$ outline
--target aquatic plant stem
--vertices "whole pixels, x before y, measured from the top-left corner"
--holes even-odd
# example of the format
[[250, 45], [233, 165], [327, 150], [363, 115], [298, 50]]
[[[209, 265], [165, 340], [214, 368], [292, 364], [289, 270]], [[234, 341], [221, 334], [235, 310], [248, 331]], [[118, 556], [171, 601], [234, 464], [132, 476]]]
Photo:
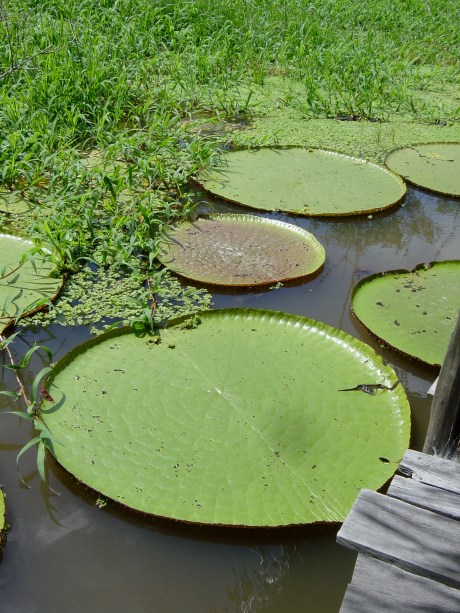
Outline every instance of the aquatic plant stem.
[[[26, 406], [27, 407], [31, 406], [31, 402], [27, 395], [24, 385], [18, 373], [17, 369], [12, 368], [14, 375], [19, 387], [19, 392], [23, 399]], [[6, 341], [7, 341], [7, 338], [0, 334], [0, 343], [6, 351], [11, 367], [15, 364], [13, 356]]]

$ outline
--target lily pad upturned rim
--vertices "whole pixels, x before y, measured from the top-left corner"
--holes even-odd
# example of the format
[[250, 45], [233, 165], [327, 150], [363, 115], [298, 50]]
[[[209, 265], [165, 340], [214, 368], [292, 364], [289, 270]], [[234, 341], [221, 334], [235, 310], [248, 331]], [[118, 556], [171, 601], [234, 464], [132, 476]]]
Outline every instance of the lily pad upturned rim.
[[[326, 324], [308, 318], [275, 311], [269, 311], [261, 309], [222, 309], [202, 312], [198, 317], [225, 318], [230, 318], [237, 319], [246, 318], [248, 326], [252, 326], [267, 318], [269, 326], [280, 323], [286, 326], [285, 330], [291, 330], [290, 334], [297, 334], [298, 329], [308, 328], [307, 333], [317, 337], [316, 342], [320, 339], [331, 341], [339, 346], [344, 348], [345, 356], [349, 352], [356, 370], [356, 365], [360, 363], [359, 372], [364, 369], [368, 374], [369, 378], [377, 378], [379, 382], [389, 385], [393, 382], [398, 383], [397, 378], [392, 368], [384, 363], [379, 355], [370, 347], [361, 341], [340, 330], [334, 328]], [[383, 430], [388, 433], [388, 428], [393, 434], [391, 440], [387, 435], [381, 449], [378, 450], [374, 445], [364, 444], [364, 452], [359, 454], [360, 461], [356, 461], [356, 454], [352, 453], [352, 458], [355, 468], [361, 466], [363, 461], [368, 462], [367, 471], [361, 472], [358, 469], [358, 476], [353, 474], [352, 494], [347, 493], [345, 505], [348, 510], [348, 502], [351, 505], [354, 499], [356, 486], [359, 488], [363, 478], [367, 488], [371, 484], [371, 488], [376, 489], [380, 488], [394, 472], [409, 442], [410, 422], [410, 413], [406, 395], [402, 386], [399, 383], [394, 390], [390, 392], [391, 396], [387, 399], [385, 391], [382, 400], [376, 400], [377, 404], [374, 406], [389, 406], [385, 411], [385, 415], [392, 415], [392, 419], [388, 422], [384, 418], [380, 417], [378, 421], [382, 419], [386, 426]], [[93, 479], [89, 479], [83, 468], [83, 473], [79, 472], [81, 465], [80, 459], [77, 463], [78, 470], [71, 468], [59, 457], [59, 453], [53, 453], [54, 458], [57, 462], [70, 477], [74, 478], [81, 484], [92, 491], [99, 493], [107, 499], [130, 510], [148, 517], [157, 517], [169, 521], [179, 522], [184, 524], [199, 525], [204, 525], [214, 527], [239, 528], [253, 528], [257, 529], [278, 528], [287, 528], [293, 526], [312, 524], [336, 523], [342, 521], [346, 515], [348, 511], [343, 509], [339, 512], [335, 507], [335, 503], [343, 506], [344, 502], [339, 497], [336, 501], [333, 494], [331, 500], [326, 496], [323, 502], [319, 503], [321, 508], [324, 506], [327, 510], [328, 514], [332, 514], [333, 518], [326, 516], [321, 519], [315, 514], [313, 515], [314, 519], [305, 517], [305, 521], [298, 520], [285, 522], [279, 521], [276, 523], [269, 523], [257, 521], [250, 523], [238, 522], [232, 519], [232, 521], [219, 521], [216, 519], [190, 519], [190, 516], [182, 516], [169, 513], [160, 513], [137, 506], [128, 503], [125, 498], [128, 494], [126, 487], [120, 487], [115, 494], [110, 491], [110, 487], [106, 490], [95, 484]], [[133, 332], [131, 328], [126, 327], [124, 328], [116, 329], [92, 339], [73, 349], [57, 363], [52, 372], [49, 381], [52, 384], [62, 371], [64, 371], [71, 363], [93, 347], [105, 342], [119, 337], [128, 335], [132, 338], [139, 335]], [[365, 415], [369, 412], [367, 407], [369, 395], [360, 393], [360, 397], [353, 397], [346, 393], [340, 393], [340, 409], [344, 406], [354, 407], [352, 411], [357, 411], [357, 405], [361, 406], [359, 415], [353, 415], [353, 423], [356, 424], [356, 419], [360, 419], [365, 404]], [[63, 395], [62, 399], [58, 399], [55, 407], [48, 401], [42, 401], [42, 405], [40, 411], [40, 417], [51, 430], [56, 432], [55, 425], [47, 417], [52, 415], [61, 410], [60, 406], [65, 397], [65, 389], [62, 389]], [[331, 447], [329, 452], [326, 454], [329, 459], [325, 462], [327, 468], [322, 470], [328, 471], [329, 479], [333, 481], [337, 478], [344, 481], [341, 487], [346, 487], [349, 491], [350, 487], [344, 474], [333, 477], [337, 473], [336, 469], [331, 472], [330, 462], [336, 463], [336, 451]], [[183, 332], [188, 333], [191, 326], [186, 325], [188, 321], [196, 321], [197, 316], [186, 316], [178, 319], [171, 323], [171, 327], [182, 324], [181, 328], [174, 331], [177, 335]], [[74, 411], [79, 408], [75, 406], [71, 410], [72, 415], [70, 417], [73, 429], [75, 428], [79, 438], [81, 433], [86, 438], [86, 427], [79, 425], [75, 420], [75, 415], [79, 413]], [[94, 471], [93, 467], [100, 465], [100, 460], [94, 455], [95, 463], [91, 458], [91, 453], [88, 449], [85, 453], [86, 460], [86, 464], [91, 466], [91, 471]], [[65, 440], [62, 445], [58, 433], [57, 440], [54, 446], [54, 452], [64, 449], [69, 446], [69, 442]], [[125, 443], [121, 449], [129, 450], [129, 439], [123, 438], [123, 434], [119, 433], [114, 441], [114, 445], [118, 448], [116, 444], [120, 439]], [[64, 432], [68, 431], [65, 425], [66, 416], [58, 422], [58, 429]], [[92, 410], [98, 413], [97, 418], [104, 421], [105, 417], [105, 413], [101, 413], [99, 406]], [[279, 440], [282, 457], [284, 452], [283, 447], [287, 440], [291, 441], [288, 446], [290, 450], [292, 445], [292, 440], [288, 437], [282, 444]], [[295, 420], [291, 423], [291, 427], [295, 426], [297, 432], [305, 432], [297, 427], [298, 421], [295, 415], [291, 419]], [[164, 343], [163, 350], [168, 353], [176, 346]], [[102, 398], [110, 398], [111, 388], [105, 388], [109, 391], [102, 391]], [[159, 344], [153, 340], [147, 340], [149, 347], [154, 349]], [[336, 413], [340, 423], [345, 418], [341, 409]], [[382, 432], [379, 427], [372, 435], [377, 437], [377, 430], [378, 430], [379, 441], [383, 441], [382, 436]], [[136, 451], [133, 451], [135, 466], [142, 466], [139, 462]], [[392, 459], [389, 461], [384, 457], [377, 458], [379, 450], [384, 455]], [[328, 488], [329, 493], [337, 491], [329, 485], [323, 484], [323, 486]], [[273, 496], [273, 490], [268, 499], [264, 493], [264, 499], [263, 506], [266, 507], [266, 501]], [[72, 447], [77, 444], [79, 449], [82, 450], [86, 448], [80, 443], [72, 443]], [[373, 423], [377, 417], [371, 413], [368, 419]], [[79, 371], [82, 376], [82, 384], [86, 385], [84, 380], [86, 376], [85, 372]], [[114, 425], [113, 418], [108, 425], [111, 433]], [[366, 377], [363, 374], [359, 375], [357, 371], [351, 379], [359, 377]], [[395, 438], [394, 426], [398, 423], [398, 434]], [[345, 377], [348, 383], [349, 377], [342, 372], [339, 379]], [[249, 418], [255, 408], [251, 405], [248, 416]], [[67, 398], [68, 402], [71, 402], [71, 397], [74, 393], [74, 389]], [[86, 405], [91, 407], [94, 405], [87, 398]], [[90, 429], [87, 433], [92, 440], [94, 435], [89, 433], [94, 431]], [[220, 511], [211, 509], [211, 513], [215, 513], [219, 516]], [[174, 480], [166, 482], [174, 488]], [[127, 407], [122, 405], [121, 412], [126, 412]], [[92, 443], [93, 448], [103, 449], [99, 444], [94, 447], [94, 443]], [[322, 411], [315, 410], [314, 414], [322, 415]], [[141, 424], [144, 430], [147, 422], [142, 421]], [[279, 420], [282, 416], [275, 413], [276, 419]], [[122, 366], [122, 363], [116, 362], [114, 366]], [[284, 430], [286, 419], [281, 422]], [[312, 475], [309, 471], [311, 478], [318, 475], [314, 472]], [[98, 376], [92, 370], [91, 377]], [[138, 479], [140, 474], [137, 468], [136, 473]], [[172, 457], [177, 457], [172, 449]], [[198, 498], [200, 498], [202, 493], [200, 488]], [[51, 394], [53, 394], [53, 386], [50, 387]], [[117, 484], [119, 483], [119, 479], [114, 477]], [[114, 416], [113, 409], [110, 410], [111, 415]], [[307, 488], [306, 495], [310, 491], [307, 484]], [[364, 438], [362, 432], [358, 437]], [[263, 515], [264, 517], [264, 511], [257, 511]], [[197, 491], [194, 486], [194, 494], [196, 495]], [[106, 365], [101, 368], [105, 372]], [[103, 465], [110, 466], [105, 461]], [[159, 487], [164, 489], [164, 483]], [[316, 442], [314, 442], [314, 449], [316, 449]], [[344, 450], [342, 450], [341, 457], [343, 457]], [[137, 485], [141, 486], [141, 482], [137, 482]], [[309, 505], [305, 505], [305, 509], [308, 509]], [[81, 459], [81, 450], [78, 455]], [[305, 457], [302, 462], [305, 466]], [[70, 371], [70, 376], [75, 380]], [[119, 369], [113, 369], [117, 371], [117, 377]], [[237, 411], [236, 416], [241, 415]], [[128, 439], [128, 447], [125, 446]], [[235, 449], [232, 445], [232, 453]], [[247, 495], [243, 498], [247, 501]], [[373, 398], [379, 399], [378, 395]], [[368, 438], [364, 436], [365, 442]], [[184, 472], [185, 467], [180, 470]], [[291, 499], [290, 503], [292, 506], [293, 502]], [[189, 333], [193, 333], [193, 328]], [[346, 404], [342, 406], [342, 401]], [[266, 409], [264, 404], [264, 411], [265, 413]], [[264, 412], [265, 417], [264, 422], [267, 417]], [[160, 438], [164, 438], [163, 433]], [[166, 451], [170, 448], [166, 446]], [[156, 473], [160, 469], [157, 467]], [[380, 468], [376, 469], [377, 464]], [[253, 516], [254, 510], [250, 515]], [[315, 465], [310, 468], [316, 468]], [[233, 509], [231, 517], [233, 518]], [[278, 516], [279, 512], [274, 514]], [[336, 386], [339, 387], [338, 381]], [[275, 456], [279, 455], [278, 451]], [[281, 463], [286, 464], [283, 460]], [[211, 491], [216, 492], [213, 488]], [[160, 333], [163, 329], [159, 329]], [[314, 453], [318, 453], [317, 449]], [[343, 350], [340, 350], [341, 355]], [[347, 365], [346, 370], [349, 370]], [[201, 449], [199, 444], [198, 449]], [[298, 493], [295, 497], [298, 498]], [[182, 414], [180, 411], [178, 415]], [[333, 428], [337, 429], [335, 425]], [[177, 474], [172, 476], [178, 476]]]
[[[6, 330], [15, 325], [16, 318], [12, 316], [11, 318], [4, 317], [3, 320], [0, 316], [0, 334], [3, 334]], [[0, 232], [0, 239], [5, 238], [12, 239], [19, 242], [27, 243], [32, 248], [34, 247], [34, 243], [30, 239], [23, 237]], [[22, 319], [32, 315], [46, 308], [46, 304], [40, 304], [21, 313], [19, 319]], [[66, 276], [64, 275], [58, 277], [53, 277], [61, 282], [57, 285], [56, 292], [49, 297], [49, 301], [54, 301], [61, 291], [66, 280]], [[45, 247], [40, 248], [46, 253], [51, 253], [50, 250]]]
[[415, 355], [409, 353], [392, 344], [377, 334], [364, 323], [355, 312], [353, 306], [353, 300], [355, 295], [360, 289], [364, 285], [377, 278], [383, 278], [387, 276], [415, 273], [419, 271], [427, 271], [438, 265], [449, 264], [460, 264], [460, 260], [452, 259], [447, 260], [433, 261], [426, 263], [418, 263], [412, 270], [406, 269], [396, 269], [379, 272], [370, 275], [360, 280], [353, 288], [351, 296], [350, 309], [352, 315], [357, 322], [373, 339], [377, 341], [385, 347], [394, 350], [399, 354], [420, 364], [434, 368], [439, 369], [442, 364], [432, 363], [428, 362]]
[[399, 173], [393, 170], [388, 165], [389, 158], [395, 153], [408, 149], [412, 149], [417, 147], [421, 147], [435, 145], [454, 145], [460, 147], [460, 142], [452, 141], [430, 141], [428, 142], [420, 142], [394, 148], [385, 155], [384, 163], [389, 170], [398, 175], [405, 181], [432, 194], [439, 194], [453, 198], [460, 198], [460, 194], [456, 193], [451, 193], [437, 189], [431, 188], [428, 186], [417, 182], [413, 180], [408, 176]]
[[[401, 203], [405, 198], [407, 191], [407, 186], [402, 176], [388, 167], [383, 163], [368, 160], [364, 158], [360, 158], [344, 151], [303, 145], [293, 145], [277, 145], [243, 146], [232, 147], [221, 154], [223, 155], [234, 152], [245, 151], [274, 150], [291, 150], [295, 149], [315, 152], [316, 151], [333, 154], [353, 160], [379, 168], [398, 182], [402, 189], [401, 195], [395, 200], [383, 206], [349, 212], [339, 213], [317, 213], [301, 212], [300, 210], [276, 209], [272, 211], [288, 214], [316, 218], [333, 218], [350, 217], [378, 213], [389, 209]], [[199, 177], [215, 169], [210, 167], [191, 178], [197, 186], [221, 200], [246, 208], [265, 213], [272, 210], [267, 208], [260, 208], [254, 205], [245, 204], [240, 201], [218, 194], [206, 187], [205, 182]]]
[[[158, 255], [159, 261], [175, 274], [185, 279], [189, 279], [198, 283], [205, 285], [210, 285], [215, 287], [232, 288], [262, 287], [272, 285], [279, 282], [283, 283], [311, 277], [318, 273], [324, 265], [326, 255], [324, 247], [313, 234], [296, 225], [275, 219], [267, 218], [252, 214], [238, 213], [230, 213], [228, 214], [212, 214], [200, 216], [196, 221], [204, 220], [219, 221], [239, 221], [251, 224], [256, 224], [261, 226], [281, 228], [286, 231], [298, 235], [308, 247], [314, 249], [319, 263], [309, 269], [299, 274], [267, 280], [257, 280], [249, 282], [222, 282], [211, 280], [204, 275], [188, 274], [184, 271], [180, 271], [169, 262], [167, 262], [167, 253]], [[190, 222], [182, 222], [177, 228], [190, 224]]]

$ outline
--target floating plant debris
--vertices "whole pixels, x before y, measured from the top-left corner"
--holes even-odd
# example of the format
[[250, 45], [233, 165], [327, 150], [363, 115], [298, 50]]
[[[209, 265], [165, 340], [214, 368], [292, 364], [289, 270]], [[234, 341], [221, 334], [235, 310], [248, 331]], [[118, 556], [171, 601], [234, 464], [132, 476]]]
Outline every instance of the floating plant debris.
[[261, 210], [278, 210], [310, 216], [336, 216], [366, 214], [388, 208], [399, 202], [405, 195], [406, 187], [401, 178], [381, 165], [332, 151], [296, 147], [276, 148], [245, 149], [226, 152], [221, 158], [220, 165], [198, 176], [198, 183], [213, 194], [242, 205]]
[[460, 196], [460, 143], [424, 143], [395, 149], [386, 156], [385, 163], [390, 169], [404, 177], [408, 181], [420, 187], [424, 188], [450, 196]]
[[36, 311], [45, 302], [50, 301], [56, 297], [63, 283], [63, 279], [49, 276], [56, 270], [54, 266], [45, 255], [37, 253], [24, 260], [25, 256], [34, 247], [33, 242], [9, 235], [0, 234], [0, 333], [13, 322], [19, 318]]
[[431, 264], [427, 267], [423, 264], [418, 266], [411, 272], [403, 270], [390, 271], [373, 275], [361, 280], [354, 288], [352, 299], [352, 308], [355, 314], [368, 330], [396, 349], [431, 365], [441, 365], [456, 321], [460, 303], [460, 261], [444, 261]]
[[[384, 364], [371, 348], [341, 331], [307, 318], [266, 310], [230, 309], [204, 312], [157, 331], [156, 335], [140, 337], [128, 330], [112, 331], [80, 346], [57, 364], [47, 385], [54, 402], [44, 401], [39, 415], [58, 442], [52, 450], [58, 462], [72, 475], [107, 498], [148, 514], [203, 524], [261, 527], [343, 521], [361, 487], [377, 489], [392, 475], [409, 442], [410, 418], [407, 398], [392, 369]], [[362, 383], [383, 385], [372, 395], [339, 391]], [[380, 457], [388, 458], [389, 464], [382, 464]]]
[[229, 286], [248, 286], [265, 285], [311, 275], [322, 266], [325, 260], [325, 250], [312, 234], [294, 225], [252, 215], [217, 215], [192, 222], [185, 223], [168, 233], [167, 242], [159, 258], [168, 268], [185, 277], [205, 283]]

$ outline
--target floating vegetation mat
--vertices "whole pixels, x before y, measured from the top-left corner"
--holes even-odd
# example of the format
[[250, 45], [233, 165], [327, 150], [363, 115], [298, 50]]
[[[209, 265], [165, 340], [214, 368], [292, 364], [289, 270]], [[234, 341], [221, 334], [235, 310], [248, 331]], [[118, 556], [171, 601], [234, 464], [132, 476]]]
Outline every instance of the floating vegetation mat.
[[399, 174], [415, 185], [450, 196], [460, 196], [460, 143], [425, 143], [411, 146], [398, 148], [390, 152], [385, 159], [385, 163], [390, 169]]
[[325, 250], [312, 234], [294, 225], [250, 215], [217, 215], [181, 225], [167, 235], [168, 242], [159, 258], [168, 268], [185, 277], [205, 283], [229, 286], [249, 286], [264, 285], [306, 276], [318, 270], [325, 261]]
[[216, 195], [242, 205], [261, 210], [278, 210], [310, 216], [340, 216], [370, 213], [391, 207], [403, 198], [406, 188], [401, 178], [381, 165], [335, 152], [318, 149], [290, 148], [268, 148], [246, 149], [228, 152], [222, 155], [220, 165], [197, 178], [201, 186]]
[[53, 455], [69, 473], [106, 497], [148, 514], [203, 524], [262, 527], [343, 521], [362, 487], [377, 489], [394, 473], [409, 442], [410, 418], [407, 398], [392, 369], [381, 361], [371, 348], [343, 332], [307, 318], [263, 310], [226, 309], [206, 312], [157, 331], [157, 335], [140, 337], [126, 330], [112, 331], [78, 347], [56, 365], [49, 382], [50, 399], [43, 402], [40, 415], [54, 437]]
[[26, 213], [30, 211], [32, 207], [31, 203], [23, 198], [21, 194], [17, 192], [12, 192], [4, 188], [0, 188], [0, 212], [11, 214], [21, 214]]
[[352, 308], [355, 314], [368, 330], [396, 349], [431, 365], [441, 365], [456, 321], [460, 303], [460, 261], [446, 261], [431, 264], [427, 267], [423, 264], [418, 266], [411, 272], [403, 270], [390, 271], [370, 276], [360, 281], [354, 289], [352, 299]]
[[40, 306], [56, 297], [63, 283], [63, 278], [49, 277], [54, 271], [54, 266], [45, 255], [35, 254], [24, 260], [26, 254], [34, 247], [33, 242], [9, 235], [0, 234], [0, 333], [9, 325], [18, 318], [36, 311]]

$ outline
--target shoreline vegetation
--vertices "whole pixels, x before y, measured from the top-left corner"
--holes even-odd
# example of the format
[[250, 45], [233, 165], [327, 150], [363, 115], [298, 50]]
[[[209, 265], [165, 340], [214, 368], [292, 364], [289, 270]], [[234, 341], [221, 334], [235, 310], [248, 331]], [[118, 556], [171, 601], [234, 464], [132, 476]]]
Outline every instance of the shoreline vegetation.
[[292, 144], [327, 148], [381, 162], [386, 151], [401, 145], [434, 140], [460, 142], [460, 88], [458, 82], [460, 55], [460, 6], [456, 0], [372, 1], [360, 4], [345, 0], [318, 1], [280, 0], [191, 1], [103, 0], [96, 3], [85, 0], [4, 0], [0, 2], [0, 129], [1, 187], [26, 199], [31, 209], [26, 215], [0, 213], [0, 231], [23, 233], [51, 249], [58, 272], [73, 273], [69, 283], [81, 284], [88, 263], [102, 267], [112, 276], [122, 271], [141, 286], [146, 279], [158, 290], [164, 277], [156, 261], [164, 227], [192, 216], [198, 199], [189, 182], [195, 174], [217, 160], [223, 145]]

